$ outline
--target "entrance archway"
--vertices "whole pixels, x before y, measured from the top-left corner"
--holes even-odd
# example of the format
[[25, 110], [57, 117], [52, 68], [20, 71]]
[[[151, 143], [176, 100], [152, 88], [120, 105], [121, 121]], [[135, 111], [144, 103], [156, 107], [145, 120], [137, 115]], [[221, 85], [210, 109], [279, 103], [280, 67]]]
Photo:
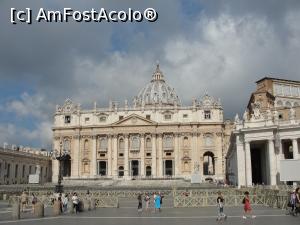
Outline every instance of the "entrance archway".
[[151, 176], [152, 175], [152, 171], [150, 170], [152, 170], [151, 166], [147, 166], [146, 169], [146, 176]]
[[173, 161], [171, 160], [165, 160], [165, 175], [168, 176], [172, 176], [173, 174]]
[[105, 161], [99, 161], [98, 164], [98, 174], [102, 176], [106, 176], [107, 174], [107, 162]]
[[213, 153], [211, 152], [205, 152], [203, 156], [203, 175], [214, 175], [215, 173], [215, 158]]
[[251, 142], [250, 148], [251, 156], [252, 179], [252, 183], [257, 184], [268, 184], [268, 178], [267, 174], [268, 174], [267, 170], [267, 166], [269, 163], [267, 159], [268, 159], [267, 152], [267, 142], [263, 141], [261, 142]]
[[64, 156], [63, 156], [62, 160], [61, 164], [62, 162], [62, 176], [65, 177], [70, 177], [71, 175], [71, 159], [70, 155], [66, 155]]
[[139, 174], [139, 161], [137, 160], [132, 160], [131, 163], [131, 176], [138, 176]]

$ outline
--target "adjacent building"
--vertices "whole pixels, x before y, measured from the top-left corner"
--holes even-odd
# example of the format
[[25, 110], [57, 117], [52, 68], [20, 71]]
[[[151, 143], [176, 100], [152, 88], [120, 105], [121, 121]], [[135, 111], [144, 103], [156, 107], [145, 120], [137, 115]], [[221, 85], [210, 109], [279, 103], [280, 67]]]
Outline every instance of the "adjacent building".
[[0, 147], [0, 185], [17, 184], [29, 184], [29, 175], [39, 175], [37, 182], [41, 184], [51, 181], [51, 158], [49, 152], [36, 149], [26, 148], [13, 146], [13, 147], [4, 146], [4, 148]]
[[[63, 155], [62, 172], [64, 179], [99, 179], [103, 178], [118, 179], [144, 179], [177, 178], [190, 178], [194, 172], [199, 172], [203, 180], [225, 180], [225, 158], [230, 132], [227, 128], [231, 126], [230, 122], [224, 122], [223, 115], [223, 110], [220, 100], [205, 94], [198, 100], [193, 98], [191, 106], [183, 106], [174, 89], [168, 85], [158, 64], [150, 82], [144, 86], [130, 104], [126, 99], [122, 105], [117, 102], [110, 101], [108, 108], [98, 108], [96, 102], [92, 109], [81, 109], [80, 104], [75, 104], [68, 98], [62, 106], [57, 106], [54, 117], [53, 134], [53, 144], [56, 155]], [[59, 170], [59, 162], [53, 159], [53, 182], [57, 182]]]
[[246, 110], [241, 119], [237, 114], [235, 118], [235, 125], [233, 130], [227, 155], [227, 178], [231, 184], [239, 186], [250, 186], [254, 184], [258, 184], [273, 185], [280, 184], [280, 160], [289, 159], [299, 159], [300, 119], [300, 82], [266, 77], [256, 82], [257, 86], [256, 91], [252, 93]]

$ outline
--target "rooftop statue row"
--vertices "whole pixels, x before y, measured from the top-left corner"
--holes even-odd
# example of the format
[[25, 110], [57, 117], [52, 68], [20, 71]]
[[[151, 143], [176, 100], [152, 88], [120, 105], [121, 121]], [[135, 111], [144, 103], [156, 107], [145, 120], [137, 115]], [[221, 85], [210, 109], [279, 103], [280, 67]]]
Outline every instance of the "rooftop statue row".
[[[268, 109], [264, 111], [261, 110], [260, 105], [259, 103], [255, 102], [251, 104], [253, 105], [252, 106], [253, 112], [251, 113], [247, 110], [246, 109], [244, 113], [242, 119], [240, 119], [238, 114], [236, 114], [235, 119], [235, 124], [238, 125], [244, 123], [253, 122], [257, 122], [268, 121], [273, 123], [278, 123], [279, 119], [279, 114], [277, 110], [272, 110]], [[296, 117], [296, 113], [294, 108], [292, 106], [289, 110], [289, 119], [291, 122], [292, 123], [295, 121]]]

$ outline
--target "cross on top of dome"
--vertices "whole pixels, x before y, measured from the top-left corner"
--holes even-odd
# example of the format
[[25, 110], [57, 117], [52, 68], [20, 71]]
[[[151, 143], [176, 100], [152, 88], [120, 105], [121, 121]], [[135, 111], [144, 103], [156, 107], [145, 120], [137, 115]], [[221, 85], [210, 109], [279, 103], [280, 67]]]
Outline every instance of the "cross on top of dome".
[[156, 80], [164, 81], [164, 77], [162, 71], [160, 70], [159, 63], [157, 63], [156, 69], [153, 74], [152, 79], [152, 81], [158, 81]]

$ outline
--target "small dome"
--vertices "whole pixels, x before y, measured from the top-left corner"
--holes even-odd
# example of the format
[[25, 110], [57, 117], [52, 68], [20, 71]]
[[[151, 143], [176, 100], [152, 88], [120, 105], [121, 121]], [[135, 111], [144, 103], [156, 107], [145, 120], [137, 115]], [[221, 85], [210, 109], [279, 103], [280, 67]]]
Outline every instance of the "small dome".
[[158, 64], [155, 71], [153, 74], [151, 82], [144, 87], [139, 93], [138, 96], [135, 97], [133, 102], [135, 106], [171, 106], [180, 105], [180, 101], [176, 93], [175, 92], [174, 88], [172, 88], [165, 82], [163, 74], [160, 69]]

